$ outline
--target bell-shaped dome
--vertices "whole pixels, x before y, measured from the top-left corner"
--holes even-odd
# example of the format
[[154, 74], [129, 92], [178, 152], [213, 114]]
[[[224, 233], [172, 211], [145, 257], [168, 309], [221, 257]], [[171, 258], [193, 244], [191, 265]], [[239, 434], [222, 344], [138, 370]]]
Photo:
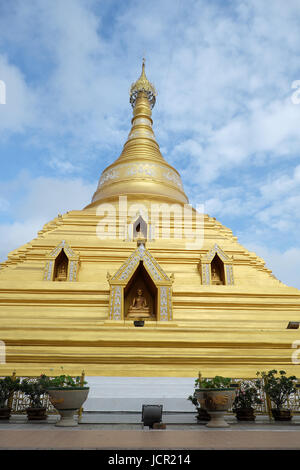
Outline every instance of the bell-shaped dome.
[[153, 123], [151, 116], [156, 97], [156, 91], [154, 87], [148, 80], [145, 74], [145, 66], [144, 61], [140, 78], [132, 86], [130, 92], [130, 100], [133, 110], [132, 126], [120, 157], [103, 171], [96, 191], [92, 199], [92, 205], [121, 196], [134, 196], [138, 197], [162, 199], [167, 202], [188, 203], [188, 199], [184, 192], [180, 175], [173, 167], [166, 162], [161, 153], [152, 128]]

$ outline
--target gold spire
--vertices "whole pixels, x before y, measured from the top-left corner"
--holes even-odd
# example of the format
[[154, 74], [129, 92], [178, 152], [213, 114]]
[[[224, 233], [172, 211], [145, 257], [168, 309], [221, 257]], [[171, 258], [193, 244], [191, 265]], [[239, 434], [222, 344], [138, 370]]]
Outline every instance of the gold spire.
[[153, 84], [151, 84], [146, 76], [145, 71], [145, 58], [143, 58], [142, 68], [142, 72], [139, 78], [136, 82], [132, 84], [130, 91], [130, 102], [133, 108], [135, 107], [136, 99], [138, 95], [141, 91], [145, 92], [147, 96], [151, 106], [151, 108], [153, 108], [155, 104], [157, 93]]
[[152, 128], [152, 109], [155, 103], [156, 91], [154, 87], [148, 80], [145, 74], [145, 60], [143, 60], [141, 77], [131, 86], [130, 95], [130, 101], [133, 107], [132, 127], [125, 143], [120, 157], [103, 171], [91, 204], [124, 195], [149, 199], [158, 198], [163, 200], [181, 203], [187, 203], [188, 199], [184, 192], [180, 175], [173, 167], [166, 162], [161, 153]]

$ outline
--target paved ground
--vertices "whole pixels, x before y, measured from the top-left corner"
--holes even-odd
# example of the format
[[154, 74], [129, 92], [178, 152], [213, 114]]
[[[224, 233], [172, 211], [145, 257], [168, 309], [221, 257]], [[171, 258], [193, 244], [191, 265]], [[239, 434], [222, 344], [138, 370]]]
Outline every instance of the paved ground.
[[234, 416], [227, 416], [227, 421], [231, 427], [224, 429], [207, 429], [204, 423], [198, 424], [195, 419], [195, 415], [191, 413], [163, 414], [163, 422], [167, 425], [167, 430], [151, 430], [147, 427], [143, 428], [140, 413], [129, 414], [125, 413], [84, 413], [79, 425], [74, 427], [66, 428], [55, 427], [56, 416], [49, 417], [47, 422], [40, 422], [28, 423], [26, 416], [13, 416], [10, 422], [0, 424], [0, 450], [44, 449], [67, 449], [106, 449], [110, 450], [133, 449], [163, 449], [232, 450], [236, 449], [249, 450], [300, 450], [300, 417], [296, 416], [291, 422], [281, 423], [272, 421], [267, 417], [257, 417], [256, 423], [239, 423]]

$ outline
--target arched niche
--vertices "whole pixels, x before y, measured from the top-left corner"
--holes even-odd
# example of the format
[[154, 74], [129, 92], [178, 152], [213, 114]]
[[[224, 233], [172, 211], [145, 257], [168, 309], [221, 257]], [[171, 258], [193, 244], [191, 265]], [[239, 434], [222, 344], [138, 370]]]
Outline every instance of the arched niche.
[[153, 320], [160, 321], [168, 321], [172, 320], [172, 281], [166, 274], [159, 264], [151, 254], [145, 247], [144, 241], [138, 241], [138, 247], [120, 267], [113, 276], [108, 275], [108, 279], [110, 286], [110, 295], [108, 320], [119, 321], [125, 321], [128, 312], [128, 308], [139, 286], [145, 291], [145, 296], [148, 296], [149, 303], [152, 307]]
[[133, 224], [133, 239], [141, 238], [146, 239], [147, 239], [147, 224], [141, 215], [137, 218], [137, 219]]
[[216, 253], [212, 261], [211, 262], [211, 284], [214, 285], [225, 285], [225, 277], [224, 264], [222, 260], [220, 258], [217, 253]]
[[143, 214], [136, 215], [132, 218], [130, 223], [125, 225], [125, 241], [132, 241], [140, 239], [144, 239], [146, 241], [154, 241], [154, 228], [147, 220], [147, 216]]
[[[79, 265], [79, 255], [75, 253], [65, 240], [62, 240], [56, 247], [46, 254], [46, 257], [44, 273], [44, 277], [43, 277], [45, 281], [63, 281], [63, 280], [67, 281], [72, 282], [77, 280], [77, 276]], [[67, 271], [67, 275], [65, 278], [65, 271]]]
[[124, 313], [125, 319], [128, 318], [130, 307], [133, 303], [133, 299], [137, 297], [138, 290], [142, 290], [142, 295], [146, 300], [149, 310], [149, 319], [156, 320], [157, 318], [157, 296], [158, 290], [155, 284], [152, 280], [147, 271], [143, 265], [143, 260], [139, 264], [128, 283], [124, 289]]
[[216, 243], [212, 249], [205, 254], [201, 256], [199, 267], [200, 272], [203, 285], [234, 285], [233, 265], [233, 261], [232, 257], [228, 256]]
[[54, 266], [53, 279], [55, 281], [67, 281], [68, 277], [69, 264], [69, 260], [65, 253], [64, 249], [63, 248], [55, 260]]

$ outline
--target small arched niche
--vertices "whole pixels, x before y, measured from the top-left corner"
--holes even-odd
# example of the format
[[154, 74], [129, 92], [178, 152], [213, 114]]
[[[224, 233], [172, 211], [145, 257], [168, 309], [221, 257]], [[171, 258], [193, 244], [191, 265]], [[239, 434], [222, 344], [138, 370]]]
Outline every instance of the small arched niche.
[[65, 240], [63, 240], [49, 252], [46, 255], [44, 273], [44, 281], [67, 281], [71, 282], [77, 280], [77, 275], [79, 267], [79, 254], [75, 253]]
[[[148, 273], [143, 264], [143, 261], [140, 261], [138, 266], [131, 278], [124, 289], [124, 305], [125, 319], [134, 318], [138, 318], [140, 314], [142, 318], [149, 318], [149, 320], [157, 320], [157, 288]], [[135, 313], [132, 307], [134, 303], [134, 299], [138, 299], [137, 298], [139, 294], [144, 298], [146, 303], [145, 312], [139, 312], [137, 309]]]
[[137, 219], [133, 224], [133, 239], [142, 238], [147, 239], [147, 224], [141, 215], [137, 218]]
[[68, 277], [69, 260], [63, 248], [55, 260], [55, 262], [53, 276], [53, 280], [56, 281], [67, 281]]
[[223, 262], [218, 255], [219, 254], [216, 254], [211, 262], [211, 284], [214, 285], [225, 285], [225, 275], [224, 264]]

